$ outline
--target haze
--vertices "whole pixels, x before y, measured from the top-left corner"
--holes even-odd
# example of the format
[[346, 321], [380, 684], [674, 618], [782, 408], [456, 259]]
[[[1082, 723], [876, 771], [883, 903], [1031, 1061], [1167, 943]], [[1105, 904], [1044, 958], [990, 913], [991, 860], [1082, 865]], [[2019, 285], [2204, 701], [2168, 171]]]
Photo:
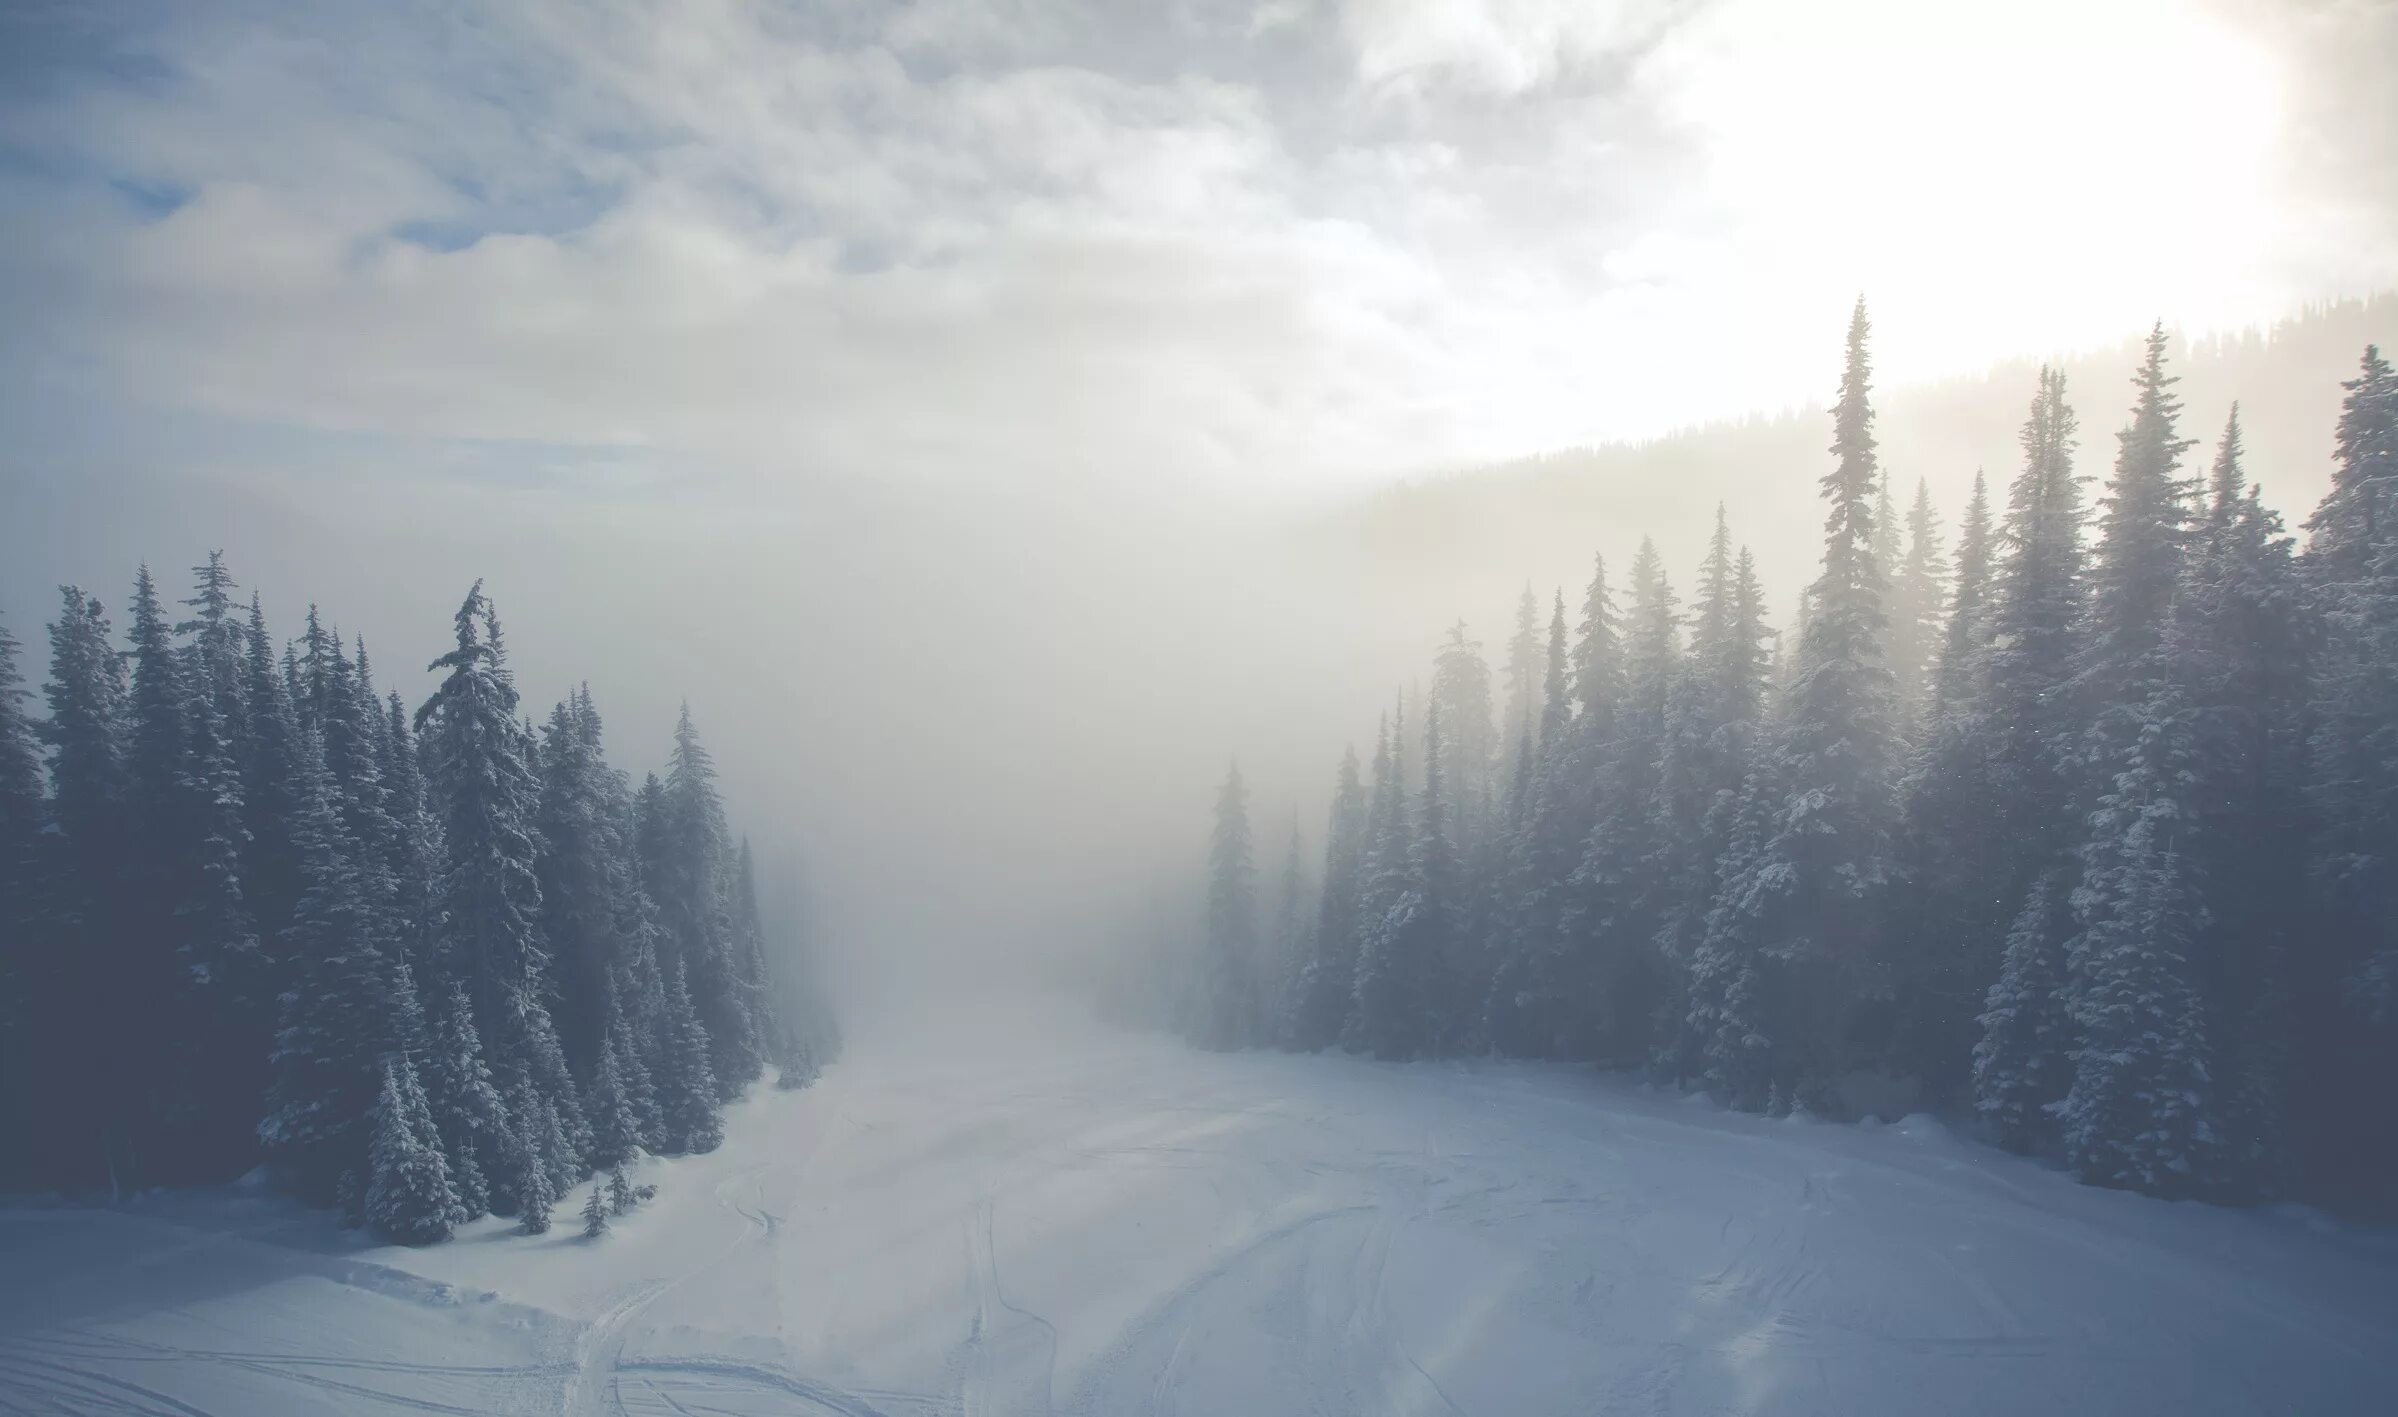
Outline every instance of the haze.
[[[917, 986], [1113, 952], [1196, 872], [1211, 784], [1239, 754], [1271, 824], [1297, 809], [1313, 842], [1333, 760], [1461, 613], [1494, 645], [1519, 580], [1578, 580], [1585, 548], [1628, 549], [1650, 514], [1559, 534], [1577, 549], [1472, 568], [1469, 591], [1394, 604], [1357, 573], [1346, 517], [1395, 480], [1823, 400], [1849, 302], [1869, 293], [1885, 390], [2116, 341], [2154, 321], [2200, 336], [2398, 283], [2394, 12], [2374, 3], [1913, 5], [1401, 3], [1027, 4], [594, 6], [14, 5], [0, 22], [0, 608], [30, 641], [67, 580], [117, 601], [139, 560], [168, 581], [216, 546], [289, 634], [313, 597], [413, 699], [465, 585], [487, 577], [536, 709], [588, 676], [622, 762], [651, 765], [688, 696], [788, 912], [804, 877], [826, 950], [856, 978]], [[1624, 502], [1695, 527], [1744, 478], [1813, 492], [1813, 466], [1735, 468], [1701, 496], [1632, 487]], [[1813, 518], [1741, 524], [1786, 598], [1817, 552]], [[2298, 515], [2326, 474], [2319, 465], [2266, 477]], [[2114, 384], [2081, 391], [2093, 442], [2120, 402]], [[1928, 467], [1952, 521], [1969, 460]], [[2308, 372], [2325, 410], [2346, 365]], [[1666, 548], [1678, 576], [1700, 549], [1693, 535]], [[1971, 454], [2007, 466], [2006, 431]]]

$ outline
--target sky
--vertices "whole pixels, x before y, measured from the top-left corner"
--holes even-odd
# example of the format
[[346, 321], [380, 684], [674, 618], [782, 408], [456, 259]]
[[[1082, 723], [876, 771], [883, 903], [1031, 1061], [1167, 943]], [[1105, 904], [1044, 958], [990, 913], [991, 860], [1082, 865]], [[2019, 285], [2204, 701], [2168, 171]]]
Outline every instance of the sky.
[[2001, 357], [2110, 342], [2158, 317], [2197, 332], [2398, 283], [2398, 6], [2371, 0], [2030, 0], [1975, 6], [1879, 0], [1010, 0], [804, 5], [731, 0], [521, 0], [513, 5], [15, 0], [0, 9], [0, 614], [34, 643], [65, 580], [116, 590], [146, 558], [167, 578], [220, 545], [285, 629], [312, 597], [411, 675], [478, 574], [506, 614], [533, 710], [587, 677], [641, 767], [688, 696], [734, 780], [734, 805], [867, 934], [1047, 936], [1087, 927], [1089, 894], [1146, 890], [1142, 850], [1195, 833], [1228, 743], [1254, 742], [1350, 667], [1327, 627], [1344, 611], [1231, 548], [1260, 520], [1406, 476], [1821, 399], [1849, 303], [1869, 294], [1885, 383], [1978, 369]]
[[244, 424], [510, 447], [422, 453], [601, 483], [711, 471], [1209, 481], [1311, 489], [1673, 427], [1821, 395], [1823, 334], [1860, 290], [1873, 294], [1886, 377], [1929, 377], [2011, 353], [2111, 339], [2158, 316], [2207, 329], [2397, 282], [2396, 13], [2386, 3], [2028, 0], [2000, 7], [1886, 0], [1217, 0], [790, 5], [731, 0], [502, 6], [19, 0], [6, 11], [0, 110], [0, 276], [16, 373], [45, 401], [156, 405]]

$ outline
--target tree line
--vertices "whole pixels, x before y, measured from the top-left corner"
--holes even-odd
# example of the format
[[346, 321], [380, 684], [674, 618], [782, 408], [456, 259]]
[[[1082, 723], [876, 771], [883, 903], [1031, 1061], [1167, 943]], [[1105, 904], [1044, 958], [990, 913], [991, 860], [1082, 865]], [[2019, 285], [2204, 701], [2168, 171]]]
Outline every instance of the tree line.
[[99, 597], [63, 586], [40, 717], [30, 713], [18, 642], [0, 625], [0, 1133], [0, 1183], [74, 1193], [220, 1181], [264, 1164], [290, 1190], [390, 1239], [426, 1244], [483, 1214], [519, 1215], [537, 1230], [569, 1186], [636, 1153], [708, 1152], [721, 1142], [721, 1106], [772, 1066], [785, 1087], [807, 1083], [838, 1040], [800, 950], [767, 948], [748, 843], [730, 833], [711, 760], [685, 708], [664, 771], [635, 784], [605, 759], [601, 717], [587, 687], [575, 689], [537, 726], [521, 709], [496, 610], [478, 582], [455, 614], [455, 647], [431, 664], [439, 685], [420, 706], [376, 685], [363, 642], [347, 644], [310, 607], [301, 636], [278, 646], [254, 593], [244, 611], [222, 554], [209, 554], [176, 618], [144, 566], [135, 582], [123, 649]]
[[1339, 764], [1313, 910], [1294, 828], [1273, 925], [1261, 921], [1246, 786], [1235, 767], [1217, 800], [1205, 924], [1176, 1022], [1210, 1046], [1340, 1047], [1388, 1058], [1487, 1054], [1583, 1060], [1706, 1090], [1742, 1110], [1845, 1115], [1915, 1105], [1975, 1116], [2002, 1145], [2057, 1157], [2085, 1182], [2237, 1202], [2285, 1195], [2385, 1208], [2398, 1155], [2398, 999], [2398, 379], [2374, 346], [2344, 388], [2333, 485], [2297, 545], [2247, 476], [2235, 404], [2202, 475], [2192, 464], [2162, 325], [2149, 335], [2104, 489], [2076, 470], [2079, 425], [2061, 373], [2039, 374], [2003, 509], [1978, 475], [1953, 542], [1920, 482], [1903, 519], [1874, 441], [1867, 318], [1858, 304], [1832, 420], [1823, 559], [1788, 635], [1773, 632], [1759, 579], [1721, 509], [1686, 605], [1648, 541], [1618, 583], [1601, 560], [1575, 607], [1523, 594], [1498, 680], [1461, 623], [1438, 651], [1428, 692], [1386, 713], [1368, 766], [1351, 750]]

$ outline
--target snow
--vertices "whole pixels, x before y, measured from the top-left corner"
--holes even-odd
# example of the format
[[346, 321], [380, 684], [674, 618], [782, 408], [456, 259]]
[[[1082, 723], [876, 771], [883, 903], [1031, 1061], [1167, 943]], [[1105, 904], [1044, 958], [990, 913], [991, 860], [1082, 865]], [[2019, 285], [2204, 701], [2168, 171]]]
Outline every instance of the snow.
[[570, 1195], [546, 1237], [491, 1219], [425, 1251], [375, 1247], [252, 1187], [144, 1198], [119, 1209], [0, 1209], [0, 1410], [64, 1414], [499, 1413], [629, 1414], [1452, 1413], [2188, 1414], [2381, 1412], [2398, 1379], [2398, 1242], [2293, 1207], [2241, 1213], [2091, 1189], [1915, 1116], [1881, 1129], [1744, 1117], [1572, 1069], [1515, 1064], [1390, 1065], [1339, 1057], [1208, 1054], [1055, 1016], [1030, 1028], [948, 1016], [854, 1047], [813, 1089], [757, 1092], [731, 1110], [722, 1151], [638, 1168], [661, 1194], [594, 1241], [580, 1236]]

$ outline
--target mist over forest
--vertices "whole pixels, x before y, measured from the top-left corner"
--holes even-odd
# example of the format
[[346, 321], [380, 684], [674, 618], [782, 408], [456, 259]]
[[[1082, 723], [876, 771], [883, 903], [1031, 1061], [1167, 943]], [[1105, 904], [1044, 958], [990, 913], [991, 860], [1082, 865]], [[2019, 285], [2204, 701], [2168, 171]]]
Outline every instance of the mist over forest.
[[2398, 1377], [2398, 399], [2398, 8], [2366, 0], [2039, 0], [1979, 9], [1874, 0], [890, 0], [534, 0], [504, 7], [27, 1], [0, 24], [0, 1411], [834, 1413], [873, 1417], [1168, 1413], [2157, 1414], [2381, 1411]]

